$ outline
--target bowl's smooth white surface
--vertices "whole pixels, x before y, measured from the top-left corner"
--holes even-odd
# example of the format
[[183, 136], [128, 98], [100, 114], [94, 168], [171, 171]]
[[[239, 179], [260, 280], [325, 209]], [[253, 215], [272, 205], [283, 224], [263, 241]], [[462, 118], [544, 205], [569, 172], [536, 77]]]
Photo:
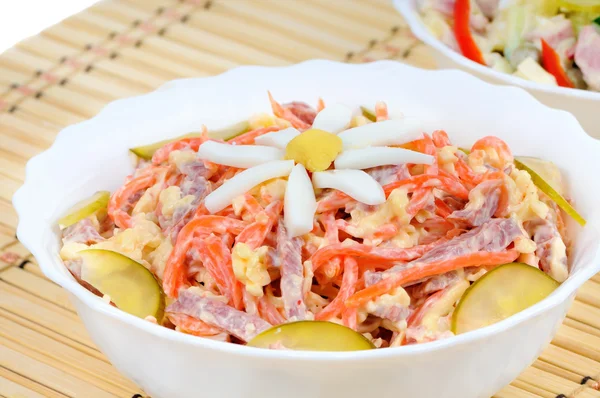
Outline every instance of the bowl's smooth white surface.
[[593, 137], [600, 138], [600, 118], [598, 114], [600, 107], [600, 92], [587, 91], [540, 84], [497, 71], [474, 62], [454, 51], [431, 34], [420, 18], [416, 4], [418, 0], [393, 0], [394, 4], [406, 20], [415, 36], [432, 48], [432, 52], [438, 64], [439, 68], [463, 70], [489, 82], [497, 84], [512, 85], [524, 88], [543, 103], [551, 107], [565, 110], [574, 114], [585, 130]]
[[[117, 368], [155, 398], [182, 398], [199, 396], [264, 398], [345, 397], [488, 397], [508, 383], [535, 359], [552, 337], [568, 309], [577, 288], [600, 269], [599, 233], [600, 213], [596, 200], [600, 195], [600, 184], [592, 170], [600, 170], [600, 143], [586, 135], [571, 114], [545, 107], [521, 89], [489, 85], [460, 71], [426, 71], [387, 61], [355, 66], [323, 61], [311, 61], [285, 68], [243, 67], [212, 78], [176, 80], [149, 94], [112, 102], [97, 117], [63, 130], [52, 147], [28, 162], [25, 183], [12, 199], [20, 218], [17, 236], [34, 255], [46, 275], [68, 291], [93, 340]], [[198, 130], [202, 123], [213, 129], [239, 121], [258, 111], [270, 111], [265, 91], [269, 88], [280, 101], [302, 100], [313, 104], [320, 95], [328, 103], [340, 102], [352, 107], [385, 100], [392, 111], [421, 118], [427, 131], [444, 128], [456, 144], [466, 146], [485, 135], [497, 135], [506, 140], [516, 154], [552, 159], [565, 173], [577, 207], [588, 220], [588, 227], [582, 230], [572, 225], [576, 244], [572, 258], [575, 269], [570, 278], [546, 300], [500, 323], [450, 339], [414, 346], [354, 353], [324, 353], [263, 350], [193, 337], [151, 324], [111, 307], [76, 283], [60, 261], [57, 217], [76, 201], [101, 189], [114, 190], [131, 170], [128, 153], [130, 147]]]

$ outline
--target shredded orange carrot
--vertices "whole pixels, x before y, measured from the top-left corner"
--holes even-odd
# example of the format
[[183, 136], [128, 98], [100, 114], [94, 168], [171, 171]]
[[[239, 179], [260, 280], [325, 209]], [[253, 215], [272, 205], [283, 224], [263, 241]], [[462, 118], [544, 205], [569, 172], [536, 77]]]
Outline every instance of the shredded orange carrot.
[[335, 298], [331, 303], [318, 313], [316, 314], [315, 319], [320, 320], [327, 320], [337, 316], [345, 309], [345, 302], [354, 292], [358, 277], [358, 262], [352, 257], [348, 256], [344, 258], [344, 269], [343, 278], [339, 292]]

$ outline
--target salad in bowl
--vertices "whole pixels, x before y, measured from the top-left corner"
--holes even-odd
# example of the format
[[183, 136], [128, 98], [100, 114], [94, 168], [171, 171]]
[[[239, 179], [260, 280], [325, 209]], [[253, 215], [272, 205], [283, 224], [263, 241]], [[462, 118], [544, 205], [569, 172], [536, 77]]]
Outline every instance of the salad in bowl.
[[117, 369], [154, 397], [194, 397], [201, 393], [225, 397], [421, 396], [490, 397], [527, 367], [549, 342], [566, 313], [578, 287], [600, 270], [598, 184], [593, 171], [600, 168], [600, 144], [585, 134], [572, 115], [547, 108], [519, 89], [489, 85], [459, 71], [424, 71], [389, 61], [358, 65], [313, 61], [284, 68], [243, 67], [212, 78], [176, 80], [149, 94], [113, 102], [92, 119], [63, 130], [52, 148], [28, 162], [26, 183], [13, 197], [20, 219], [18, 235], [48, 277], [67, 290], [91, 338]]
[[468, 150], [454, 146], [445, 130], [424, 133], [419, 120], [408, 116], [391, 119], [385, 102], [377, 102], [372, 111], [319, 100], [317, 109], [299, 100], [280, 105], [269, 93], [273, 114], [258, 114], [225, 130], [210, 133], [207, 129], [174, 140], [133, 148], [136, 169], [114, 193], [100, 192], [76, 205], [58, 223], [63, 227], [61, 256], [76, 280], [118, 308], [158, 324], [195, 336], [268, 348], [331, 351], [392, 347], [434, 341], [495, 323], [540, 301], [569, 276], [568, 240], [564, 217], [571, 216], [583, 227], [585, 221], [565, 199], [561, 173], [553, 163], [533, 158], [515, 158], [507, 144], [495, 135], [479, 138]]

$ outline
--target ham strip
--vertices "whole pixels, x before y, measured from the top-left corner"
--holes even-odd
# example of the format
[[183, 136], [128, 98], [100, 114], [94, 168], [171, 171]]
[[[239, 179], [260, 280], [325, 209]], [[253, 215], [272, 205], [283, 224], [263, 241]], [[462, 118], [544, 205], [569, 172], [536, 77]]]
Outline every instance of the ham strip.
[[286, 230], [280, 218], [277, 234], [277, 250], [280, 261], [281, 279], [280, 286], [286, 318], [292, 320], [301, 320], [306, 319], [307, 312], [303, 292], [304, 269], [302, 264], [301, 251], [303, 242], [301, 238], [289, 238]]
[[591, 90], [600, 91], [600, 33], [594, 25], [593, 23], [581, 29], [575, 51], [575, 61], [577, 65], [581, 70], [585, 81]]
[[439, 245], [426, 253], [420, 258], [405, 264], [399, 264], [383, 272], [365, 272], [365, 285], [368, 287], [380, 281], [384, 278], [404, 269], [419, 266], [425, 266], [429, 263], [443, 261], [477, 252], [501, 252], [519, 236], [523, 236], [523, 232], [517, 222], [512, 219], [492, 219], [481, 226]]
[[558, 230], [555, 224], [547, 221], [545, 221], [534, 228], [533, 239], [537, 246], [536, 253], [540, 260], [540, 268], [558, 282], [562, 282], [567, 279], [569, 273], [567, 260], [566, 247]]
[[258, 334], [270, 328], [271, 325], [259, 317], [236, 309], [216, 299], [201, 296], [192, 292], [186, 290], [180, 292], [177, 300], [167, 307], [166, 313], [184, 314], [200, 320], [207, 324], [221, 329], [245, 342], [249, 341]]
[[447, 218], [454, 222], [460, 227], [477, 227], [489, 221], [497, 210], [500, 199], [501, 191], [500, 185], [502, 184], [502, 180], [489, 180], [481, 183], [469, 192], [469, 200], [464, 209], [455, 211]]
[[85, 218], [74, 224], [66, 228], [63, 232], [63, 243], [72, 242], [81, 243], [83, 244], [90, 245], [106, 240], [100, 234], [92, 222], [89, 218]]

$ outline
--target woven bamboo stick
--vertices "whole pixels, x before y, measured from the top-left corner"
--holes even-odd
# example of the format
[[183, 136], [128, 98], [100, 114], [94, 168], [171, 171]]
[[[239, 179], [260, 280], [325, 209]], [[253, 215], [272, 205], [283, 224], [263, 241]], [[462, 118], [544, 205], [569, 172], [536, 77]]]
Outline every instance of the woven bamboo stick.
[[173, 2], [166, 1], [162, 0], [147, 0], [143, 1], [133, 0], [124, 0], [125, 4], [138, 9], [153, 13], [160, 7], [166, 7], [170, 6], [174, 7], [184, 5], [188, 5], [194, 8], [204, 8], [206, 3], [209, 1], [206, 0], [200, 1], [180, 0], [178, 5], [174, 5]]
[[267, 3], [269, 8], [279, 9], [284, 11], [289, 15], [293, 15], [296, 19], [320, 24], [321, 30], [351, 38], [358, 41], [361, 40], [366, 45], [372, 40], [379, 40], [383, 39], [389, 35], [391, 27], [386, 27], [376, 26], [364, 23], [360, 20], [352, 19], [341, 15], [321, 12], [319, 8], [305, 2], [284, 1], [268, 0], [270, 1], [258, 2], [262, 5]]
[[539, 398], [539, 395], [535, 394], [514, 386], [512, 385], [507, 386], [501, 391], [494, 396], [494, 398]]
[[[121, 48], [117, 50], [118, 54], [136, 62], [143, 68], [158, 69], [160, 74], [169, 74], [166, 77], [170, 79], [180, 77], [196, 76], [203, 73], [180, 63], [175, 62], [168, 58], [156, 56], [146, 51], [140, 51], [134, 48], [130, 47], [128, 48]], [[96, 27], [96, 31], [106, 34], [107, 32], [122, 33], [119, 39], [125, 44], [123, 32], [130, 30], [132, 26], [120, 22], [118, 23], [102, 15], [95, 14], [90, 12], [86, 12], [77, 15], [64, 22], [70, 22], [81, 29], [92, 26]], [[130, 45], [134, 44], [133, 39], [131, 39]]]
[[194, 26], [198, 29], [202, 29], [210, 31], [223, 37], [227, 37], [263, 51], [270, 52], [292, 62], [298, 62], [313, 57], [328, 59], [333, 59], [330, 53], [294, 40], [289, 39], [281, 35], [273, 35], [270, 30], [257, 24], [250, 24], [242, 19], [214, 12], [202, 12], [200, 11], [193, 14], [188, 23], [190, 26]]
[[47, 59], [46, 63], [42, 65], [40, 59], [36, 60], [35, 65], [39, 65], [39, 68], [46, 70], [55, 66], [64, 57], [72, 57], [79, 53], [81, 53], [83, 49], [74, 47], [48, 37], [40, 35], [30, 38], [18, 44], [16, 48], [25, 50], [30, 54]]
[[8, 202], [12, 201], [12, 197], [18, 188], [22, 185], [22, 181], [16, 180], [13, 178], [0, 173], [0, 198]]
[[3, 372], [0, 372], [0, 391], [7, 395], [2, 395], [2, 397], [8, 397], [10, 396], [15, 397], [40, 398], [44, 398], [44, 396], [19, 384], [7, 379], [2, 376]]
[[[14, 47], [7, 51], [3, 57], [0, 57], [0, 65], [23, 73], [30, 74], [28, 73], [34, 74], [38, 68], [49, 68], [53, 66], [53, 62], [22, 50], [20, 47]], [[21, 44], [25, 44], [28, 42], [24, 42]]]
[[[142, 71], [139, 67], [139, 64], [133, 63], [125, 58], [120, 59], [118, 63], [111, 62], [111, 60], [105, 58], [97, 57], [99, 60], [93, 63], [93, 65], [103, 69], [105, 68], [110, 71], [120, 73], [120, 76], [142, 84], [147, 84], [152, 88], [158, 87], [163, 81], [169, 78], [168, 74], [146, 68]], [[62, 25], [56, 25], [43, 33], [43, 34], [70, 45], [83, 48], [91, 46], [95, 52], [105, 53], [108, 57], [109, 49], [101, 44], [104, 38], [84, 31], [78, 30]], [[106, 65], [110, 63], [112, 66]]]
[[65, 392], [69, 396], [75, 396], [101, 398], [114, 398], [114, 395], [89, 383], [52, 366], [44, 363], [17, 350], [20, 346], [4, 339], [0, 338], [0, 358], [7, 362], [7, 367], [13, 371], [37, 381], [51, 388]]
[[37, 143], [26, 137], [20, 137], [20, 133], [16, 133], [8, 127], [0, 124], [0, 148], [13, 153], [16, 155], [21, 157], [25, 161], [45, 149], [45, 145], [40, 145], [39, 140]]
[[14, 114], [6, 113], [2, 113], [0, 116], [0, 131], [4, 128], [12, 132], [13, 136], [21, 138], [25, 142], [44, 148], [48, 147], [53, 142], [56, 135], [56, 130], [36, 123], [32, 120], [25, 120], [15, 116]]
[[317, 0], [305, 0], [312, 4], [316, 7], [322, 9], [322, 14], [331, 13], [344, 15], [357, 21], [361, 21], [367, 23], [372, 26], [377, 26], [402, 27], [406, 25], [400, 14], [391, 7], [386, 10], [383, 10], [369, 2], [363, 2], [355, 0], [347, 0], [342, 7], [339, 3]]
[[599, 337], [600, 339], [600, 330], [593, 327], [585, 323], [576, 320], [569, 317], [565, 318], [565, 319], [563, 323], [564, 324], [578, 330], [593, 336]]
[[337, 58], [343, 58], [348, 51], [360, 51], [364, 46], [364, 41], [358, 42], [347, 39], [338, 35], [320, 31], [316, 24], [310, 24], [295, 20], [292, 16], [265, 7], [261, 9], [256, 7], [255, 4], [246, 0], [232, 0], [225, 2], [218, 2], [211, 9], [211, 13], [220, 12], [236, 16], [268, 28], [273, 31], [277, 31], [279, 35], [285, 35], [291, 39], [304, 42], [311, 46], [321, 48]]
[[580, 288], [577, 293], [577, 299], [585, 303], [593, 306], [600, 309], [600, 283], [592, 280], [589, 281]]
[[83, 50], [87, 44], [92, 44], [92, 45], [105, 38], [92, 33], [89, 31], [76, 29], [64, 24], [58, 24], [60, 25], [55, 25], [42, 32], [42, 35], [63, 43]]
[[0, 172], [18, 180], [24, 180], [24, 176], [25, 174], [24, 169], [24, 165], [20, 159], [10, 152], [7, 152], [1, 149], [0, 150]]
[[15, 373], [4, 367], [0, 366], [0, 383], [1, 391], [6, 391], [7, 394], [17, 394], [15, 398], [21, 394], [28, 398], [36, 398], [40, 397], [45, 398], [65, 398], [67, 396], [48, 387], [38, 383], [22, 375]]
[[94, 63], [94, 68], [109, 72], [114, 75], [134, 82], [147, 87], [147, 91], [158, 87], [163, 83], [165, 79], [141, 70], [129, 65], [125, 65], [122, 61], [118, 62], [112, 62], [112, 60], [105, 59]]
[[546, 390], [536, 385], [532, 385], [519, 379], [517, 379], [510, 384], [522, 390], [539, 397], [546, 398], [556, 398], [556, 394]]
[[119, 55], [122, 55], [132, 60], [142, 68], [148, 68], [144, 65], [152, 65], [152, 69], [162, 76], [166, 77], [168, 79], [172, 79], [184, 77], [190, 77], [204, 75], [208, 75], [208, 74], [199, 70], [181, 63], [176, 62], [170, 59], [147, 52], [143, 52], [136, 48], [126, 48], [119, 51]]
[[27, 111], [43, 120], [46, 120], [56, 124], [63, 124], [67, 125], [76, 123], [84, 120], [85, 116], [71, 112], [47, 102], [33, 99], [30, 98], [19, 104], [19, 108]]
[[0, 283], [0, 308], [3, 308], [21, 317], [37, 323], [54, 331], [65, 336], [68, 336], [81, 343], [90, 347], [95, 347], [87, 335], [84, 327], [78, 320], [75, 315], [61, 308], [48, 303], [1, 281]]
[[535, 367], [529, 367], [519, 376], [519, 380], [523, 381], [555, 394], [556, 395], [574, 390], [578, 385], [578, 383], [570, 381], [561, 377], [539, 369]]
[[93, 12], [92, 10], [88, 9], [73, 16], [62, 22], [81, 30], [86, 30], [88, 29], [93, 32], [99, 34], [107, 35], [111, 32], [123, 32], [131, 29], [131, 25], [124, 22], [109, 18], [100, 13]]
[[563, 379], [571, 381], [575, 383], [580, 383], [582, 376], [576, 373], [570, 371], [554, 364], [549, 363], [541, 360], [537, 360], [532, 366], [536, 368], [545, 372], [553, 374]]
[[28, 292], [22, 288], [13, 285], [5, 281], [2, 281], [1, 289], [11, 295], [13, 299], [17, 300], [19, 299], [27, 301], [27, 302], [44, 308], [54, 313], [63, 317], [63, 319], [77, 322], [79, 320], [76, 313], [61, 307], [53, 303]]
[[2, 250], [7, 246], [14, 242], [16, 239], [12, 233], [10, 234], [6, 234], [5, 231], [0, 230], [0, 250]]
[[17, 267], [14, 267], [3, 272], [2, 277], [3, 280], [15, 286], [18, 286], [25, 291], [46, 301], [52, 303], [73, 313], [77, 313], [74, 307], [73, 307], [65, 290], [55, 284], [44, 278], [42, 278]]
[[[62, 78], [68, 78], [75, 72], [85, 68], [92, 59], [82, 53], [82, 50], [43, 36], [37, 36], [20, 44], [19, 47], [23, 48], [27, 51], [45, 58], [51, 61], [50, 66], [46, 69], [53, 69], [56, 74]], [[110, 84], [111, 82], [125, 90], [130, 89], [137, 93], [148, 89], [147, 85], [134, 82], [123, 76], [121, 71], [108, 68], [108, 70], [99, 70], [97, 67], [93, 72], [94, 75], [105, 80]], [[56, 67], [54, 63], [62, 59], [66, 61], [60, 66]]]
[[558, 346], [600, 362], [600, 338], [589, 334], [577, 329], [575, 329], [565, 324], [563, 324], [559, 330], [559, 332], [552, 342]]
[[380, 9], [381, 11], [386, 12], [397, 12], [394, 7], [391, 1], [389, 0], [360, 0], [362, 1]]
[[592, 375], [600, 373], [600, 362], [595, 361], [592, 359], [588, 358], [552, 344], [550, 344], [540, 356], [540, 360], [560, 367], [564, 369], [577, 374], [580, 375], [580, 379], [588, 375]]
[[136, 95], [146, 91], [143, 89], [134, 89], [129, 86], [121, 85], [112, 81], [105, 77], [98, 77], [98, 74], [94, 73], [80, 73], [68, 78], [67, 78], [64, 84], [70, 90], [80, 93], [87, 93], [97, 98], [105, 103], [116, 99]]
[[571, 397], [576, 398], [600, 398], [600, 392], [596, 390], [594, 390], [583, 386], [576, 389], [577, 390], [572, 393], [568, 395]]
[[16, 229], [18, 222], [18, 218], [16, 212], [13, 207], [10, 201], [6, 201], [5, 199], [0, 199], [0, 222], [6, 226], [13, 228], [11, 229]]
[[122, 395], [128, 393], [132, 395], [139, 389], [119, 373], [110, 364], [86, 355], [81, 352], [11, 321], [7, 320], [0, 327], [0, 335], [6, 339], [11, 340], [21, 346], [27, 347], [24, 351], [28, 355], [59, 369], [117, 395]]
[[190, 47], [162, 37], [151, 36], [144, 39], [142, 45], [143, 51], [148, 52], [171, 59], [177, 62], [183, 63], [198, 70], [211, 75], [220, 73], [239, 65], [238, 63], [222, 57], [213, 54], [209, 52]]
[[[109, 363], [105, 356], [96, 349], [95, 346], [88, 346], [76, 341], [71, 337], [63, 335], [49, 328], [43, 326], [34, 321], [28, 320], [13, 313], [7, 311], [0, 308], [0, 313], [5, 319], [10, 320], [38, 333], [79, 351], [84, 353], [89, 356], [103, 361]], [[25, 268], [27, 268], [26, 264]]]
[[271, 66], [289, 65], [289, 61], [277, 56], [239, 43], [235, 40], [228, 39], [214, 34], [210, 32], [192, 28], [186, 25], [174, 25], [165, 32], [165, 37], [191, 47], [206, 51], [235, 63], [242, 64], [255, 64]]
[[17, 71], [0, 66], [0, 86], [7, 86], [3, 88], [0, 87], [0, 91], [4, 91], [9, 86], [14, 83], [21, 84], [25, 82], [30, 78], [30, 74], [21, 71]]
[[136, 20], [144, 21], [152, 16], [154, 12], [145, 10], [142, 8], [137, 6], [146, 3], [144, 2], [140, 2], [133, 5], [126, 2], [110, 1], [108, 2], [101, 2], [91, 7], [89, 11], [96, 13], [100, 13], [112, 19], [127, 23], [131, 23]]
[[581, 322], [589, 325], [597, 329], [600, 329], [600, 308], [589, 305], [578, 300], [575, 300], [572, 305], [568, 315], [570, 319], [571, 318], [577, 320]]

